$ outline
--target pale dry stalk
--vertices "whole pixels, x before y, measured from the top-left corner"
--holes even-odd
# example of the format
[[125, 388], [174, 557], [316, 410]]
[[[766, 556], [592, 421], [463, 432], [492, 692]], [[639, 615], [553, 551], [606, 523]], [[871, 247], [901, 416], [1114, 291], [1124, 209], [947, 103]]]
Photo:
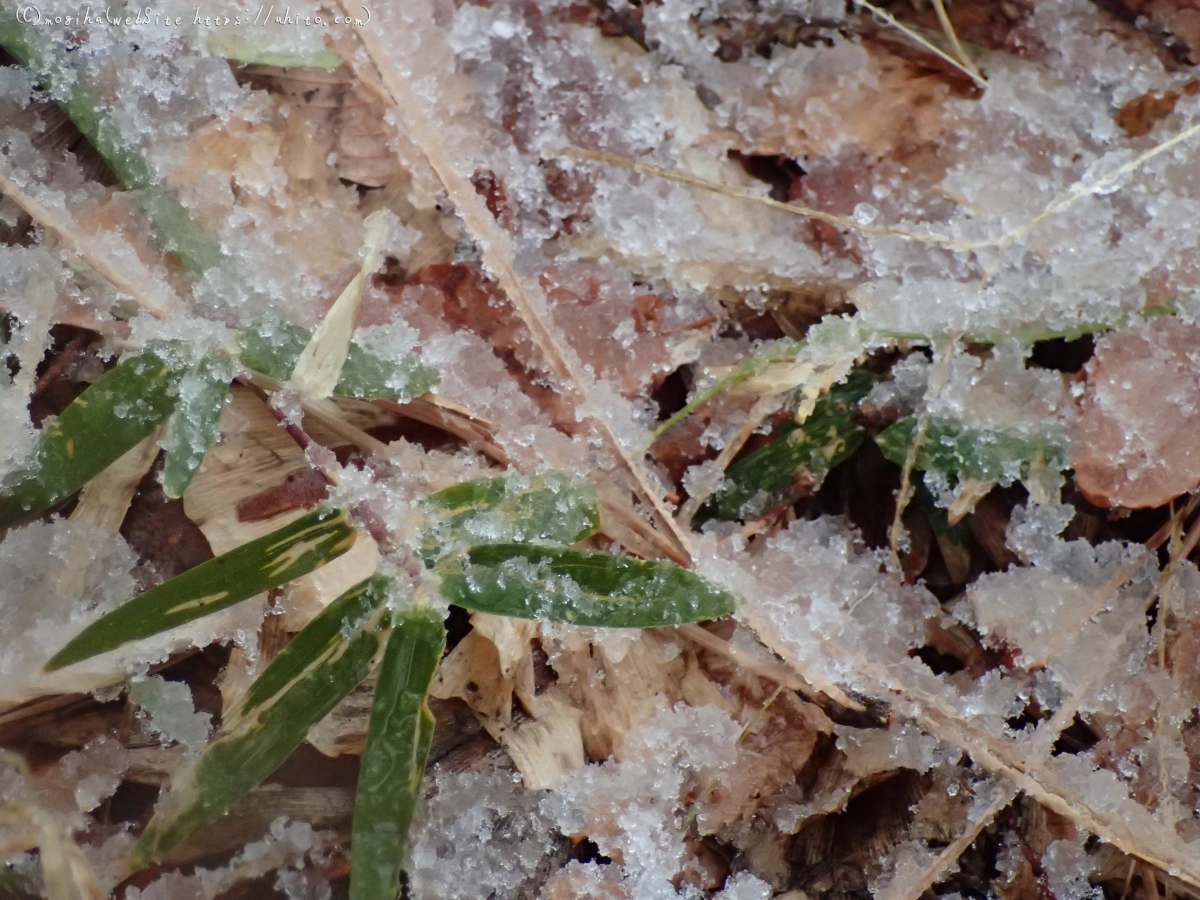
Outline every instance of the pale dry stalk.
[[128, 265], [119, 266], [98, 249], [67, 214], [58, 214], [50, 210], [4, 174], [0, 172], [0, 193], [10, 198], [38, 224], [55, 236], [62, 250], [70, 256], [76, 258], [101, 276], [120, 292], [131, 298], [141, 308], [160, 320], [183, 311], [182, 301], [170, 290], [153, 284], [147, 279], [128, 274]]

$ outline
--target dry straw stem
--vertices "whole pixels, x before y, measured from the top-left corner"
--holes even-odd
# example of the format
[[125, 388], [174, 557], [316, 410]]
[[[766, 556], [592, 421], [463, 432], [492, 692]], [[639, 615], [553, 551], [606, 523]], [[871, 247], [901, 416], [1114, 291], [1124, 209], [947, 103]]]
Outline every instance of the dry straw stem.
[[1178, 837], [1171, 829], [1142, 821], [1136, 829], [1117, 812], [1096, 807], [1059, 780], [1047, 767], [1045, 753], [1040, 751], [1035, 758], [1027, 757], [1008, 739], [994, 735], [959, 716], [956, 711], [945, 708], [940, 699], [900, 681], [888, 670], [868, 660], [859, 658], [853, 660], [857, 671], [874, 683], [874, 690], [883, 695], [894, 692], [903, 699], [907, 714], [928, 734], [965, 750], [976, 765], [991, 773], [1005, 778], [1036, 801], [1126, 853], [1170, 873], [1191, 886], [1200, 888], [1200, 865], [1182, 847]]
[[66, 214], [59, 215], [44, 206], [4, 174], [0, 172], [0, 194], [6, 195], [25, 211], [36, 223], [55, 235], [63, 249], [99, 274], [119, 291], [130, 297], [143, 310], [161, 319], [182, 311], [182, 303], [173, 292], [126, 274], [128, 266], [119, 267], [102, 253]]
[[956, 57], [962, 64], [961, 68], [965, 71], [981, 86], [985, 83], [979, 70], [967, 54], [959, 41], [956, 33], [945, 6], [944, 0], [932, 0], [940, 24], [944, 33], [952, 48]]
[[971, 820], [962, 834], [943, 849], [929, 866], [914, 873], [910, 877], [898, 879], [889, 884], [886, 890], [876, 896], [875, 900], [917, 900], [944, 877], [955, 865], [958, 859], [974, 842], [995, 816], [1010, 804], [1019, 793], [1011, 783], [992, 780], [987, 786], [993, 796], [989, 805]]
[[[683, 637], [711, 651], [725, 657], [747, 671], [762, 678], [799, 693], [813, 702], [820, 702], [822, 692], [814, 690], [803, 678], [789, 667], [770, 662], [757, 660], [738, 649], [728, 642], [697, 624], [691, 623], [675, 627]], [[837, 702], [856, 712], [866, 712], [866, 706], [843, 695]]]
[[852, 219], [832, 214], [818, 209], [785, 203], [756, 193], [727, 186], [679, 170], [665, 168], [617, 154], [568, 146], [546, 152], [546, 158], [562, 157], [585, 161], [601, 162], [631, 170], [641, 174], [685, 185], [735, 199], [750, 201], [781, 211], [867, 234], [894, 237], [940, 246], [956, 244], [951, 238], [934, 234], [922, 234], [888, 226], [864, 224]]
[[[543, 294], [538, 286], [522, 279], [514, 270], [512, 242], [508, 234], [499, 226], [470, 181], [455, 168], [442, 135], [409, 79], [391, 64], [377, 34], [370, 29], [358, 29], [357, 33], [389, 93], [389, 101], [400, 113], [410, 138], [420, 147], [441, 182], [467, 230], [476, 239], [486, 268], [493, 276], [523, 321], [561, 388], [573, 391], [581, 404], [586, 404], [590, 394], [588, 382], [569, 352], [564, 351], [565, 342], [550, 322]], [[677, 556], [691, 560], [691, 541], [669, 513], [639, 461], [624, 448], [608, 423], [597, 417], [592, 417], [597, 429], [611, 453], [632, 475], [642, 499], [650, 505], [675, 546]], [[342, 0], [343, 8], [352, 13], [351, 0]]]
[[[895, 891], [882, 900], [916, 900], [942, 876], [961, 853], [965, 851], [994, 817], [1011, 802], [1017, 791], [1015, 783], [1009, 781], [999, 792], [985, 811], [973, 821], [960, 837], [946, 847], [933, 864], [906, 881], [902, 891]], [[1073, 721], [1084, 699], [1100, 676], [1108, 672], [1102, 669], [1078, 686], [1048, 721], [1039, 726], [1032, 745], [1036, 750], [1032, 757], [1036, 765], [1044, 765], [1049, 758], [1060, 735]], [[1122, 647], [1138, 628], [1144, 627], [1144, 617], [1140, 614], [1131, 616], [1115, 647]], [[1098, 596], [1112, 596], [1107, 584], [1096, 592]], [[1114, 652], [1107, 668], [1111, 669], [1118, 660]], [[1142, 605], [1141, 612], [1152, 602], [1155, 595], [1151, 593], [1149, 600]], [[1065, 629], [1076, 636], [1080, 633], [1077, 628]]]
[[[890, 236], [921, 243], [935, 245], [956, 252], [973, 252], [986, 249], [1003, 250], [1025, 236], [1039, 224], [1090, 196], [1113, 192], [1124, 177], [1134, 172], [1156, 157], [1187, 141], [1200, 132], [1200, 121], [1094, 181], [1081, 179], [1059, 198], [1030, 220], [993, 240], [979, 241], [963, 241], [935, 233], [921, 233], [886, 225], [871, 225], [816, 209], [784, 203], [762, 195], [725, 186], [679, 170], [665, 168], [609, 152], [566, 147], [546, 153], [548, 158], [561, 157], [606, 163], [643, 174], [733, 198], [752, 202], [805, 218], [816, 219], [839, 227], [869, 235]], [[982, 280], [985, 284], [994, 274], [994, 269], [986, 273]]]
[[934, 0], [940, 22], [959, 58], [947, 54], [912, 29], [900, 22], [890, 13], [864, 0], [853, 0], [854, 4], [868, 10], [877, 18], [898, 30], [911, 40], [971, 78], [979, 88], [986, 88], [987, 84], [975, 66], [963, 52], [943, 7], [942, 0]]

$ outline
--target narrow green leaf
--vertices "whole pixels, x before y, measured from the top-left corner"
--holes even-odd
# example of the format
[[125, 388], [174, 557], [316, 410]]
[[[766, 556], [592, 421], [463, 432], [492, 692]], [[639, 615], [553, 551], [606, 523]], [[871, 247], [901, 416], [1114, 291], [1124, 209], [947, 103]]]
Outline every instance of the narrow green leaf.
[[166, 432], [162, 441], [165, 457], [161, 478], [166, 496], [173, 498], [181, 497], [199, 468], [207, 451], [217, 438], [219, 422], [233, 376], [232, 361], [223, 356], [205, 356], [178, 380], [178, 406], [167, 421]]
[[849, 418], [852, 407], [869, 392], [874, 379], [866, 372], [856, 371], [843, 383], [835, 386], [818, 400], [813, 411], [802, 426], [790, 420], [775, 428], [775, 437], [771, 442], [748, 454], [729, 468], [722, 487], [703, 511], [708, 515], [696, 517], [697, 525], [707, 518], [735, 519], [760, 512], [773, 497], [792, 487], [795, 497], [818, 488], [830, 470], [848, 458], [862, 442], [865, 431]]
[[84, 81], [70, 61], [66, 48], [56, 45], [40, 26], [22, 23], [13, 13], [0, 8], [0, 44], [44, 86], [80, 131], [95, 147], [146, 214], [151, 218], [167, 246], [189, 270], [202, 271], [221, 263], [223, 255], [216, 238], [200, 225], [177, 199], [159, 186], [152, 167], [134, 141], [122, 134], [111, 113], [111, 107], [96, 90]]
[[516, 475], [465, 482], [432, 494], [424, 501], [429, 523], [422, 544], [423, 557], [430, 562], [464, 546], [486, 542], [573, 544], [595, 533], [601, 522], [594, 485], [588, 479], [555, 473], [541, 476], [527, 477]]
[[9, 478], [0, 490], [0, 528], [38, 514], [80, 490], [85, 484], [145, 438], [167, 419], [175, 406], [174, 385], [178, 373], [157, 353], [148, 350], [125, 358], [89, 387], [50, 425], [43, 429], [29, 466]]
[[328, 70], [336, 69], [341, 63], [341, 57], [329, 47], [307, 48], [297, 48], [279, 47], [277, 38], [249, 33], [239, 33], [233, 29], [223, 28], [211, 32], [206, 41], [207, 49], [215, 55], [246, 64], [255, 64], [286, 68], [320, 68]]
[[441, 617], [426, 609], [413, 608], [398, 617], [393, 624], [376, 685], [366, 747], [361, 764], [353, 816], [350, 900], [392, 900], [397, 894], [409, 829], [420, 793], [422, 778], [433, 734], [434, 720], [426, 702], [430, 684], [445, 647], [445, 629]]
[[[440, 378], [436, 370], [421, 363], [413, 353], [394, 354], [381, 347], [377, 349], [352, 342], [335, 393], [362, 399], [398, 398], [407, 399], [427, 392], [439, 383]], [[300, 356], [311, 339], [312, 333], [309, 329], [284, 321], [276, 316], [259, 321], [243, 330], [239, 335], [240, 354], [243, 365], [283, 382], [289, 379]]]
[[271, 533], [203, 563], [135, 597], [88, 626], [45, 665], [49, 672], [113, 649], [131, 641], [148, 637], [210, 614], [309, 573], [346, 552], [354, 543], [356, 532], [347, 512], [329, 508], [315, 510]]
[[[1006, 484], [1029, 477], [1031, 470], [1038, 468], [1066, 468], [1066, 449], [1040, 433], [1024, 433], [1013, 430], [989, 430], [972, 428], [952, 419], [936, 418], [929, 421], [916, 453], [915, 470], [941, 472], [959, 481], [969, 478]], [[900, 465], [904, 464], [917, 431], [916, 417], [905, 417], [885, 429], [875, 439], [885, 457]]]
[[719, 617], [733, 611], [736, 598], [694, 573], [672, 563], [640, 560], [561, 548], [509, 543], [476, 545], [454, 553], [435, 567], [441, 578], [441, 591], [450, 601], [465, 608], [500, 615], [606, 627], [649, 627], [678, 624]]
[[132, 864], [136, 870], [157, 860], [203, 826], [215, 820], [278, 767], [306, 737], [309, 729], [323, 718], [365, 678], [387, 629], [390, 579], [374, 577], [351, 588], [316, 617], [279, 653], [249, 690], [239, 706], [226, 716], [220, 729], [203, 753], [174, 774], [170, 789], [134, 848]]

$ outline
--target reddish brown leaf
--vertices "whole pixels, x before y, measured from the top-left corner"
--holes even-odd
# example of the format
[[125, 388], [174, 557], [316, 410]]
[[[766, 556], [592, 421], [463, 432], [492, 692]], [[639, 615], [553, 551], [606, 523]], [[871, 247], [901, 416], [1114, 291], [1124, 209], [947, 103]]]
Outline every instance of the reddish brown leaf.
[[1097, 342], [1094, 358], [1086, 365], [1087, 382], [1071, 450], [1078, 488], [1097, 505], [1136, 508], [1154, 508], [1200, 486], [1200, 446], [1196, 441], [1200, 420], [1200, 327], [1164, 315], [1141, 325], [1105, 336]]

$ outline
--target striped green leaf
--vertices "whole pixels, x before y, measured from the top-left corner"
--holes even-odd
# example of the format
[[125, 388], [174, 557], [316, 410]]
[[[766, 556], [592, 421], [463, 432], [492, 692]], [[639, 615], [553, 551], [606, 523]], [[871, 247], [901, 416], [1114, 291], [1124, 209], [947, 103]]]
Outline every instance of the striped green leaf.
[[430, 495], [426, 500], [427, 530], [422, 543], [422, 554], [429, 562], [465, 546], [486, 542], [573, 544], [595, 533], [601, 522], [594, 485], [588, 479], [555, 473], [542, 476], [527, 477], [515, 475], [464, 482]]
[[165, 455], [161, 478], [166, 496], [173, 498], [181, 497], [199, 468], [207, 451], [217, 438], [219, 421], [234, 373], [232, 362], [228, 357], [221, 355], [203, 357], [180, 378], [178, 386], [178, 405], [168, 420], [162, 444]]
[[694, 573], [669, 562], [647, 561], [561, 548], [507, 543], [476, 545], [449, 555], [436, 566], [442, 592], [451, 602], [468, 609], [500, 615], [606, 627], [649, 627], [672, 625], [720, 617], [733, 611], [736, 598]]
[[106, 161], [136, 202], [154, 223], [168, 249], [189, 269], [201, 271], [221, 263], [223, 254], [216, 238], [194, 219], [186, 208], [159, 185], [153, 169], [135, 142], [121, 131], [111, 112], [112, 107], [79, 73], [70, 60], [66, 48], [56, 45], [40, 26], [22, 22], [12, 13], [0, 7], [0, 45], [39, 81]]
[[350, 900], [393, 900], [399, 889], [399, 874], [404, 858], [408, 833], [419, 795], [435, 722], [426, 702], [430, 684], [445, 645], [445, 630], [442, 618], [426, 608], [413, 608], [396, 618], [386, 647], [376, 687], [366, 746], [361, 765], [353, 817]]
[[848, 458], [861, 444], [866, 432], [850, 418], [851, 409], [870, 391], [873, 380], [869, 374], [860, 371], [852, 373], [846, 382], [835, 386], [818, 400], [813, 411], [802, 426], [790, 420], [777, 427], [772, 441], [742, 458], [728, 469], [723, 485], [696, 521], [699, 525], [705, 518], [735, 519], [759, 513], [770, 502], [783, 494], [793, 499], [819, 487], [830, 470]]
[[219, 731], [201, 755], [176, 772], [168, 792], [133, 850], [132, 865], [136, 870], [162, 858], [171, 849], [222, 814], [283, 763], [313, 727], [364, 679], [386, 633], [390, 614], [387, 607], [392, 581], [376, 576], [351, 588], [316, 617], [281, 651], [251, 687], [239, 706], [226, 715]]
[[326, 508], [314, 511], [265, 536], [233, 549], [137, 596], [88, 626], [45, 665], [49, 672], [121, 646], [126, 643], [153, 635], [218, 611], [311, 572], [346, 552], [354, 543], [356, 532], [347, 512]]
[[[437, 385], [440, 379], [436, 370], [421, 363], [415, 354], [407, 353], [397, 355], [376, 351], [352, 342], [335, 392], [342, 395], [365, 399], [396, 398], [407, 399], [425, 393]], [[312, 333], [309, 329], [289, 323], [276, 316], [259, 321], [239, 332], [240, 361], [247, 367], [283, 382], [289, 379], [301, 354], [310, 341]]]
[[[929, 421], [915, 456], [915, 470], [940, 472], [957, 481], [972, 479], [1006, 484], [1029, 477], [1031, 471], [1040, 468], [1067, 468], [1065, 447], [1040, 433], [1011, 430], [990, 430], [973, 428], [953, 419], [935, 418]], [[885, 429], [874, 439], [886, 458], [900, 465], [904, 465], [917, 433], [916, 417], [905, 417]]]
[[83, 392], [52, 424], [44, 428], [29, 465], [6, 480], [0, 491], [0, 528], [41, 513], [67, 498], [149, 435], [167, 419], [176, 406], [175, 389], [179, 371], [153, 350], [126, 357]]

